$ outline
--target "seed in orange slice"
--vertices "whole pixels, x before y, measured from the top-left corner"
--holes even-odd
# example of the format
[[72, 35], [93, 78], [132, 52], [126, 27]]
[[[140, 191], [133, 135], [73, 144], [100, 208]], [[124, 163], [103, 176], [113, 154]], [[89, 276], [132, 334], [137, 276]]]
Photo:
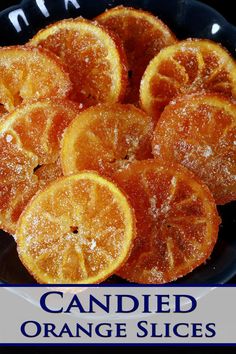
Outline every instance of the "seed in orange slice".
[[125, 102], [137, 104], [139, 100], [139, 89], [142, 76], [147, 66], [152, 58], [159, 53], [162, 48], [175, 43], [176, 39], [174, 35], [164, 23], [156, 17], [145, 11], [127, 7], [119, 6], [103, 13], [96, 18], [96, 20], [107, 28], [117, 33], [123, 42], [128, 61], [129, 77], [129, 83], [126, 94]]
[[136, 159], [143, 159], [152, 156], [150, 147], [153, 130], [153, 125], [151, 119], [142, 111], [132, 105], [123, 105], [118, 103], [112, 105], [102, 104], [92, 107], [79, 114], [66, 130], [62, 141], [61, 158], [61, 162], [64, 175], [70, 175], [85, 169], [98, 171], [103, 175], [111, 176], [116, 170], [124, 168], [132, 161]]
[[78, 114], [79, 110], [77, 105], [65, 100], [52, 100], [47, 99], [28, 104], [26, 104], [19, 107], [13, 112], [1, 119], [0, 126], [0, 196], [1, 200], [0, 211], [0, 228], [10, 233], [14, 234], [17, 221], [21, 213], [25, 206], [38, 189], [41, 188], [41, 182], [37, 175], [39, 166], [49, 165], [57, 161], [59, 156], [60, 142], [63, 133], [66, 128], [74, 117]]
[[163, 49], [149, 64], [142, 78], [140, 90], [140, 97], [142, 108], [157, 120], [164, 108], [170, 101], [174, 97], [181, 94], [187, 94], [197, 92], [203, 90], [222, 94], [236, 98], [236, 64], [234, 60], [222, 46], [208, 40], [196, 39], [192, 40], [186, 40]]
[[17, 230], [17, 248], [21, 261], [38, 282], [42, 283], [61, 284], [98, 283], [110, 276], [125, 262], [130, 253], [135, 233], [135, 221], [133, 211], [124, 195], [116, 185], [93, 172], [82, 172], [76, 175], [65, 177], [53, 182], [44, 190], [36, 195], [28, 205], [20, 218]]
[[74, 86], [73, 98], [84, 103], [87, 107], [100, 102], [109, 102], [111, 103], [122, 100], [125, 92], [127, 81], [127, 76], [126, 59], [122, 44], [118, 37], [110, 33], [102, 27], [81, 18], [73, 20], [65, 20], [57, 22], [42, 30], [31, 39], [30, 44], [35, 46], [39, 45], [51, 51], [61, 58], [67, 68]]
[[11, 47], [5, 47], [0, 49], [0, 102], [2, 113], [11, 111], [21, 103], [34, 99], [38, 99], [56, 97], [64, 98], [68, 95], [71, 89], [71, 83], [68, 75], [65, 71], [61, 61], [54, 55], [48, 51], [42, 49], [15, 46]]
[[170, 282], [185, 275], [204, 262], [210, 255], [216, 242], [218, 230], [219, 220], [214, 199], [206, 186], [195, 178], [193, 174], [182, 166], [177, 164], [171, 164], [155, 160], [147, 160], [145, 161], [136, 161], [126, 169], [114, 175], [114, 179], [122, 189], [126, 192], [135, 211], [137, 222], [137, 234], [131, 254], [128, 260], [118, 273], [123, 278], [133, 282], [154, 284]]
[[218, 95], [208, 94], [203, 95], [197, 94], [183, 97], [176, 100], [166, 107], [157, 124], [153, 141], [153, 155], [168, 160], [174, 160], [182, 164], [191, 170], [206, 183], [213, 194], [217, 204], [223, 204], [236, 199], [236, 105], [226, 98]]

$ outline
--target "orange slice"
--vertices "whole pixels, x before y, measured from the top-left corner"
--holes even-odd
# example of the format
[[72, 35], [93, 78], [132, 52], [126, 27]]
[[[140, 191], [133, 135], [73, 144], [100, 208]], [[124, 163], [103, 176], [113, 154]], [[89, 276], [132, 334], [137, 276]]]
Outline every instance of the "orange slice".
[[62, 178], [52, 183], [44, 190], [36, 195], [28, 205], [20, 218], [17, 231], [17, 248], [21, 261], [38, 282], [42, 283], [61, 284], [98, 283], [105, 279], [117, 270], [126, 260], [129, 255], [135, 233], [135, 223], [133, 211], [123, 193], [111, 182], [92, 172], [83, 172], [79, 174]]
[[127, 80], [126, 57], [121, 42], [117, 37], [101, 27], [81, 18], [74, 20], [65, 20], [57, 22], [42, 30], [30, 41], [31, 45], [37, 46], [39, 45], [50, 50], [62, 59], [67, 68], [74, 86], [73, 98], [84, 103], [87, 107], [100, 102], [114, 102], [122, 100], [125, 92]]
[[122, 277], [132, 282], [156, 284], [170, 282], [190, 272], [205, 261], [210, 255], [216, 242], [218, 230], [219, 219], [213, 197], [206, 186], [195, 178], [192, 173], [180, 165], [163, 163], [163, 161], [151, 160], [133, 162], [127, 169], [117, 173], [114, 177], [115, 181], [122, 187], [129, 197], [137, 218], [137, 234], [131, 254], [128, 260], [118, 273]]
[[161, 113], [166, 104], [177, 95], [197, 92], [202, 90], [219, 93], [236, 98], [236, 64], [234, 60], [224, 48], [217, 44], [208, 40], [195, 39], [193, 40], [186, 40], [164, 49], [151, 61], [146, 70], [142, 79], [140, 90], [140, 98], [143, 109], [158, 120]]
[[127, 7], [119, 6], [103, 13], [96, 18], [96, 20], [107, 28], [117, 33], [122, 40], [123, 41], [128, 61], [129, 77], [129, 85], [126, 93], [125, 102], [130, 103], [138, 103], [139, 99], [139, 89], [142, 76], [147, 66], [152, 58], [159, 53], [162, 48], [175, 43], [176, 39], [174, 35], [164, 23], [156, 17], [147, 12]]
[[34, 48], [27, 48], [18, 46], [6, 47], [0, 49], [0, 106], [2, 113], [11, 111], [21, 103], [34, 99], [57, 97], [67, 97], [71, 89], [71, 83], [68, 75], [65, 71], [61, 62], [56, 56], [46, 50]]
[[23, 209], [30, 199], [41, 186], [41, 183], [37, 176], [36, 169], [40, 166], [51, 164], [57, 161], [59, 155], [60, 141], [64, 130], [79, 111], [77, 105], [65, 100], [48, 100], [48, 99], [21, 106], [13, 112], [4, 117], [0, 123], [0, 194], [1, 198], [0, 213], [0, 228], [10, 233], [14, 233], [16, 228], [17, 221]]
[[175, 160], [184, 165], [191, 170], [208, 185], [215, 198], [217, 204], [223, 204], [236, 199], [236, 105], [226, 98], [210, 94], [203, 95], [190, 95], [177, 100], [166, 107], [156, 127], [153, 142], [153, 152], [156, 157], [160, 157], [166, 160]]
[[151, 156], [150, 142], [152, 138], [153, 126], [151, 119], [143, 112], [132, 105], [123, 105], [118, 103], [111, 105], [101, 104], [83, 111], [70, 125], [63, 136], [61, 154], [61, 162], [64, 175], [70, 175], [84, 169], [95, 170], [105, 175], [111, 176], [116, 170], [124, 168], [135, 159], [143, 159]]

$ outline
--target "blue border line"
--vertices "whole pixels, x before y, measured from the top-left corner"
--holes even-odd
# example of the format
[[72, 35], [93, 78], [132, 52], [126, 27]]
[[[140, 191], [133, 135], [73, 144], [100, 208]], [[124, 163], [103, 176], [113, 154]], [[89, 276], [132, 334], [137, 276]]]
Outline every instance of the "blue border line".
[[[236, 343], [138, 343], [134, 343], [129, 343], [0, 343], [0, 347], [4, 346], [8, 347], [13, 346], [34, 346], [39, 347], [54, 346], [77, 347], [75, 346], [98, 347], [103, 347], [101, 346], [109, 347], [120, 346], [118, 347], [133, 346], [139, 346], [148, 347], [152, 346], [157, 347], [191, 347], [195, 346], [200, 347], [205, 347], [203, 346], [212, 347], [220, 346], [223, 347], [236, 347]], [[50, 285], [46, 284], [26, 284], [22, 285], [18, 284], [14, 285], [13, 284], [9, 285], [0, 284], [0, 288], [8, 288], [6, 287], [15, 288], [27, 288], [34, 287], [32, 288], [65, 287], [81, 287], [92, 288], [96, 287], [107, 288], [114, 288], [121, 287], [128, 288], [132, 287], [137, 288], [144, 288], [146, 287], [151, 288], [155, 287], [160, 288], [194, 288], [203, 287], [207, 288], [211, 287], [230, 288], [236, 288], [236, 284], [184, 284], [178, 284], [174, 285], [166, 284], [162, 285], [158, 284], [157, 285], [151, 284], [133, 284], [101, 284], [103, 285], [95, 284], [68, 284], [70, 285], [62, 284], [54, 284]]]
[[3, 346], [9, 347], [10, 346], [37, 346], [41, 347], [50, 346], [68, 346], [72, 347], [77, 346], [86, 346], [108, 347], [112, 347], [117, 346], [121, 347], [130, 346], [146, 346], [151, 347], [149, 346], [162, 347], [191, 347], [195, 346], [202, 347], [206, 346], [207, 347], [222, 346], [220, 347], [229, 346], [236, 346], [236, 343], [139, 343], [135, 342], [137, 343], [12, 343], [10, 344], [0, 343], [0, 347]]
[[7, 284], [1, 283], [0, 288], [15, 288], [34, 288], [63, 287], [73, 287], [100, 288], [110, 288], [125, 287], [130, 288], [128, 287], [142, 288], [146, 287], [153, 288], [151, 287], [166, 288], [184, 288], [182, 287], [189, 288], [202, 287], [206, 288], [213, 287], [222, 287], [235, 288], [236, 284], [198, 284], [200, 283], [194, 284], [172, 284], [174, 285], [168, 284], [126, 284], [119, 283], [121, 284], [114, 283], [116, 284]]

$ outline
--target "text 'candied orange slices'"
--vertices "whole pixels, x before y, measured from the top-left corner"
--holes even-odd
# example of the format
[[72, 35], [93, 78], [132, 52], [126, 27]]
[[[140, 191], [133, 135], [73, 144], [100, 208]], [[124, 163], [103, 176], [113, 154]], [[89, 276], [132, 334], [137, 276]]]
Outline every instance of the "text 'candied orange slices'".
[[192, 173], [180, 165], [176, 164], [167, 164], [162, 161], [150, 160], [133, 162], [127, 169], [117, 173], [114, 177], [115, 180], [127, 194], [135, 211], [137, 222], [137, 234], [131, 254], [128, 260], [118, 273], [123, 278], [133, 282], [144, 283], [163, 283], [172, 281], [188, 273], [201, 264], [210, 256], [217, 239], [219, 220], [214, 199], [206, 186], [195, 178]]
[[153, 128], [152, 120], [142, 111], [130, 104], [125, 105], [117, 103], [112, 105], [101, 104], [83, 111], [77, 117], [66, 130], [62, 141], [61, 158], [61, 162], [64, 175], [70, 175], [84, 169], [95, 170], [104, 175], [110, 176], [116, 171], [125, 167], [135, 159], [139, 160], [151, 157], [151, 151], [150, 146], [152, 138]]
[[126, 57], [121, 42], [118, 37], [92, 22], [80, 18], [60, 21], [51, 25], [37, 33], [30, 42], [31, 45], [44, 47], [59, 56], [66, 66], [74, 86], [73, 98], [85, 104], [85, 106], [90, 106], [100, 102], [108, 102], [112, 103], [122, 100], [125, 93], [127, 78]]
[[218, 95], [207, 94], [203, 95], [198, 94], [181, 97], [166, 107], [157, 124], [153, 141], [153, 153], [156, 157], [172, 161], [174, 160], [184, 165], [191, 170], [205, 182], [213, 194], [217, 204], [223, 204], [236, 199], [236, 104], [225, 98]]
[[236, 64], [234, 60], [224, 48], [217, 44], [208, 40], [196, 39], [183, 41], [163, 49], [150, 63], [147, 68], [142, 79], [140, 90], [140, 98], [143, 109], [158, 120], [161, 113], [166, 104], [174, 97], [181, 94], [187, 94], [197, 92], [202, 90], [219, 93], [236, 98]]
[[59, 156], [60, 140], [65, 129], [74, 117], [78, 114], [79, 110], [77, 105], [65, 100], [52, 100], [47, 99], [20, 106], [13, 112], [3, 117], [0, 123], [0, 195], [1, 199], [0, 212], [0, 228], [14, 235], [17, 221], [23, 209], [30, 199], [41, 186], [46, 183], [45, 178], [50, 179], [49, 176], [46, 178], [44, 173], [41, 184], [40, 177], [40, 173], [37, 177], [39, 166], [49, 165], [57, 161]]
[[176, 42], [176, 38], [165, 24], [160, 20], [158, 18], [147, 12], [127, 7], [119, 6], [103, 13], [96, 18], [97, 21], [109, 29], [117, 33], [123, 42], [128, 61], [129, 77], [129, 83], [126, 94], [125, 101], [127, 103], [138, 103], [139, 99], [139, 89], [142, 76], [151, 59], [158, 54], [161, 49]]
[[58, 97], [64, 98], [68, 95], [72, 87], [68, 75], [65, 71], [61, 61], [54, 55], [48, 51], [42, 49], [14, 46], [12, 47], [8, 47], [0, 48], [0, 106], [3, 105], [4, 109], [3, 113], [12, 111], [15, 107], [24, 102], [35, 99]]
[[21, 261], [38, 282], [43, 283], [60, 284], [99, 283], [115, 272], [126, 260], [130, 253], [135, 233], [135, 221], [133, 211], [123, 193], [111, 182], [92, 172], [82, 172], [79, 174], [62, 178], [52, 183], [44, 190], [36, 195], [28, 205], [20, 218], [17, 230], [17, 248]]

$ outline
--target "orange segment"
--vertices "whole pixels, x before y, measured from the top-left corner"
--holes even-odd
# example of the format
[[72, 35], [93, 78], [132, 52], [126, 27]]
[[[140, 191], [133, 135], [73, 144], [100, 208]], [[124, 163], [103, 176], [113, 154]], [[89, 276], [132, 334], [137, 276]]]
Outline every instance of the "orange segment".
[[101, 104], [88, 109], [79, 114], [77, 118], [70, 124], [64, 135], [62, 142], [61, 158], [62, 168], [65, 175], [70, 175], [84, 169], [95, 170], [105, 175], [112, 175], [116, 170], [124, 168], [135, 159], [143, 159], [151, 156], [150, 144], [152, 137], [153, 127], [151, 119], [142, 111], [131, 105], [114, 104], [112, 105]]
[[127, 168], [114, 176], [115, 181], [122, 187], [129, 197], [137, 218], [137, 234], [131, 254], [125, 265], [119, 270], [118, 274], [129, 281], [141, 283], [166, 283], [185, 275], [204, 262], [210, 255], [216, 242], [218, 230], [219, 219], [213, 197], [206, 186], [197, 180], [192, 173], [180, 165], [174, 164], [168, 164], [155, 160], [136, 161]]
[[79, 18], [75, 20], [66, 20], [60, 21], [40, 31], [29, 43], [34, 46], [41, 46], [48, 49], [60, 57], [66, 66], [74, 86], [73, 98], [83, 103], [87, 106], [93, 105], [100, 102], [115, 102], [123, 99], [125, 91], [127, 78], [126, 59], [120, 40], [103, 28], [83, 19]]
[[117, 270], [125, 261], [129, 255], [135, 233], [135, 222], [132, 209], [123, 193], [111, 182], [92, 172], [81, 172], [80, 174], [60, 179], [54, 182], [43, 191], [37, 194], [28, 205], [20, 218], [16, 235], [19, 255], [24, 265], [39, 283], [63, 284], [98, 283], [105, 279]]
[[172, 161], [173, 159], [189, 168], [206, 183], [212, 192], [216, 200], [217, 204], [223, 204], [236, 199], [236, 105], [226, 98], [216, 95], [206, 94], [204, 95], [191, 95], [180, 98], [166, 107], [159, 120], [154, 134], [153, 147], [153, 154], [157, 157]]
[[142, 76], [147, 66], [152, 58], [157, 55], [162, 48], [175, 43], [176, 39], [174, 35], [164, 23], [156, 17], [147, 12], [127, 7], [119, 6], [103, 13], [96, 18], [97, 21], [119, 35], [123, 42], [128, 61], [129, 77], [129, 85], [126, 93], [125, 102], [130, 103], [138, 103], [139, 99], [139, 89]]
[[32, 99], [36, 99], [56, 97], [67, 97], [71, 89], [71, 83], [67, 73], [65, 72], [61, 62], [56, 56], [46, 50], [34, 48], [28, 48], [17, 46], [0, 48], [0, 106], [4, 105], [4, 112], [8, 112], [12, 110], [21, 103]]
[[48, 164], [40, 166], [35, 172], [36, 177], [37, 176], [40, 183], [40, 188], [43, 188], [51, 182], [63, 176], [63, 175], [60, 162], [59, 159], [54, 163]]
[[13, 112], [4, 117], [0, 123], [0, 195], [1, 199], [0, 212], [0, 228], [11, 233], [15, 232], [17, 220], [25, 206], [30, 199], [41, 186], [41, 182], [38, 178], [36, 169], [40, 166], [51, 164], [57, 161], [59, 156], [60, 140], [65, 129], [74, 117], [78, 114], [79, 110], [77, 105], [65, 100], [48, 100], [48, 99], [21, 106]]
[[174, 97], [181, 94], [192, 93], [202, 90], [219, 93], [236, 98], [236, 65], [234, 60], [224, 48], [217, 44], [208, 40], [195, 39], [193, 40], [186, 40], [163, 49], [149, 64], [143, 76], [140, 89], [140, 97], [142, 108], [157, 120], [166, 104]]

